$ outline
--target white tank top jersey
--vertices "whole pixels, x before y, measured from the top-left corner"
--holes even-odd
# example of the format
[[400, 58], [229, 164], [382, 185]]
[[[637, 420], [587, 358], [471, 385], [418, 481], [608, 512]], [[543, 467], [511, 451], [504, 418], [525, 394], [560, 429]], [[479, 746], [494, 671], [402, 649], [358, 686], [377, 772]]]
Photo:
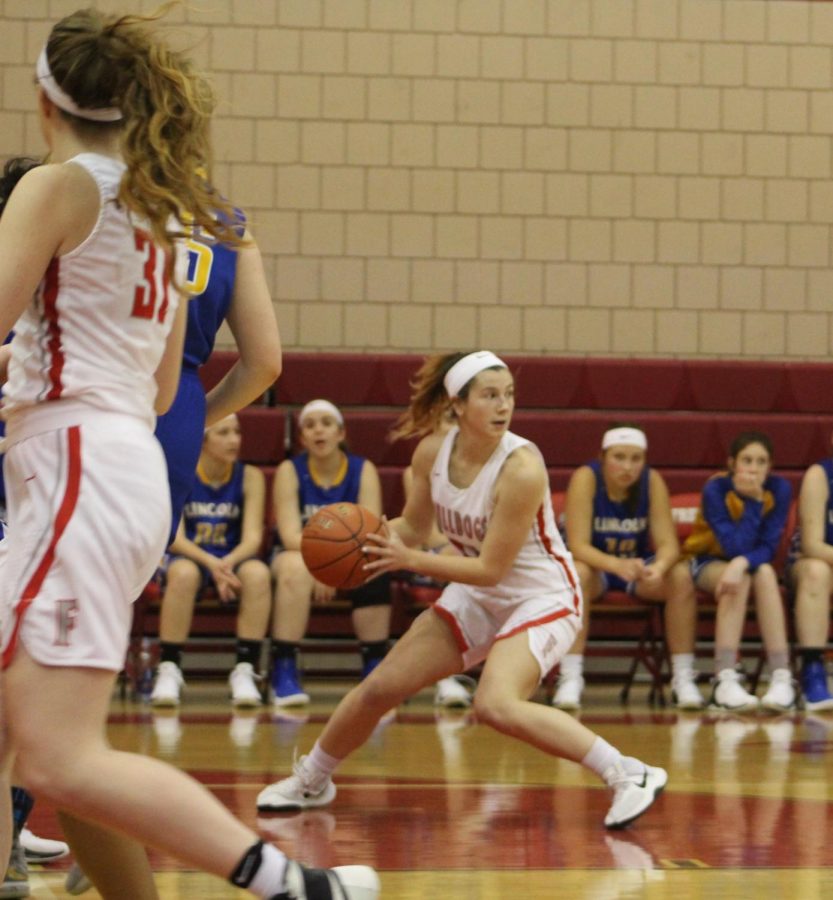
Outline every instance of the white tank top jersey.
[[[495, 484], [508, 456], [519, 447], [529, 447], [540, 456], [540, 451], [533, 443], [510, 432], [506, 433], [471, 485], [466, 488], [455, 487], [448, 478], [450, 455], [460, 428], [455, 426], [446, 435], [432, 467], [431, 480], [431, 494], [439, 527], [452, 543], [467, 556], [479, 555], [493, 509]], [[581, 614], [581, 595], [578, 578], [571, 555], [564, 544], [556, 525], [549, 493], [545, 491], [534, 521], [511, 570], [502, 582], [492, 588], [468, 586], [474, 597], [515, 602], [529, 597], [553, 594], [573, 612]]]
[[100, 215], [91, 233], [76, 249], [52, 259], [32, 301], [16, 324], [3, 407], [11, 433], [22, 417], [17, 415], [37, 405], [53, 409], [86, 406], [141, 417], [153, 429], [156, 388], [154, 374], [160, 362], [179, 298], [165, 274], [166, 255], [115, 201], [126, 165], [120, 161], [94, 153], [82, 153], [68, 161], [84, 168], [97, 183], [101, 200]]

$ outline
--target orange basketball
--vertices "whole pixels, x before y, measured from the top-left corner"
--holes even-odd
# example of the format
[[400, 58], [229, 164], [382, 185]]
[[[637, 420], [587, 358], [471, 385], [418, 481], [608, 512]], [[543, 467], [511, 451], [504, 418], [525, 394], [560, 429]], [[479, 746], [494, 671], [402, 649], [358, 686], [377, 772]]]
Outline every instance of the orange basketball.
[[308, 570], [319, 581], [331, 587], [348, 590], [358, 587], [366, 581], [368, 576], [363, 567], [368, 558], [363, 551], [366, 535], [371, 532], [382, 533], [382, 521], [371, 511], [357, 504], [346, 502], [340, 502], [323, 507], [317, 511], [304, 527], [301, 540], [301, 553]]

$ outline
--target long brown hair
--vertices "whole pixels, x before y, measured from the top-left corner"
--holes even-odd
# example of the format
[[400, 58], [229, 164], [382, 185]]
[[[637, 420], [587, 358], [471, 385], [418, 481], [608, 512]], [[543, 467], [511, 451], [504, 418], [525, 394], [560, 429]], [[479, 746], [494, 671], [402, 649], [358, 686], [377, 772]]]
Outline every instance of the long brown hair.
[[101, 134], [103, 129], [120, 129], [122, 154], [127, 167], [118, 196], [121, 205], [148, 223], [153, 237], [168, 253], [171, 266], [174, 235], [182, 232], [171, 232], [171, 219], [195, 225], [217, 239], [238, 246], [242, 241], [234, 229], [235, 215], [229, 204], [220, 197], [205, 178], [211, 162], [209, 124], [215, 101], [209, 82], [194, 70], [192, 62], [161, 39], [150, 25], [180, 3], [172, 0], [148, 15], [112, 15], [90, 8], [72, 13], [54, 26], [45, 45], [49, 66], [57, 84], [82, 108], [119, 107], [123, 119], [114, 123], [93, 122], [59, 110], [81, 137]]
[[[451, 354], [430, 356], [426, 358], [410, 383], [412, 391], [408, 408], [399, 418], [391, 431], [390, 437], [392, 441], [417, 436], [423, 436], [436, 430], [451, 401], [444, 386], [444, 377], [454, 364], [467, 354], [457, 352]], [[461, 392], [460, 396], [465, 396], [468, 390], [468, 385]]]

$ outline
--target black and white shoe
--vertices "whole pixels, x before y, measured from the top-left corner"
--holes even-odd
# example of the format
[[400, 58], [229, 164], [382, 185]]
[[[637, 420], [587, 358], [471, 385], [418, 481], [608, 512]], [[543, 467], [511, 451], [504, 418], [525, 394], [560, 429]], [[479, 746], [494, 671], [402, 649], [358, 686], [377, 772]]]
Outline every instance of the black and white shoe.
[[375, 900], [379, 897], [380, 885], [378, 876], [373, 868], [366, 866], [342, 866], [331, 869], [306, 868], [298, 863], [290, 860], [287, 865], [284, 891], [274, 896], [271, 900]]

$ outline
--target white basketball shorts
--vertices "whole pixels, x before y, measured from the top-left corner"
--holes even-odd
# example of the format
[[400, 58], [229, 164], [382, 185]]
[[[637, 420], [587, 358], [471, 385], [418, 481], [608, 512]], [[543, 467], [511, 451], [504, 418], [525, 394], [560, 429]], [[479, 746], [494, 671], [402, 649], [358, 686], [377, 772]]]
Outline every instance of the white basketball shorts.
[[512, 604], [505, 601], [485, 601], [473, 598], [467, 585], [450, 583], [432, 608], [451, 628], [467, 669], [483, 661], [496, 641], [526, 631], [530, 650], [539, 665], [543, 679], [570, 649], [581, 627], [581, 619], [569, 606], [573, 601], [573, 591], [533, 597]]
[[0, 622], [3, 634], [3, 667], [9, 666], [19, 641], [34, 660], [44, 665], [100, 668], [119, 671], [123, 666], [132, 618], [132, 604], [152, 575], [164, 551], [171, 517], [166, 465], [159, 445], [145, 423], [132, 417], [98, 412], [78, 425], [39, 433], [15, 442], [6, 454], [4, 469], [7, 495], [9, 528], [0, 557]]

